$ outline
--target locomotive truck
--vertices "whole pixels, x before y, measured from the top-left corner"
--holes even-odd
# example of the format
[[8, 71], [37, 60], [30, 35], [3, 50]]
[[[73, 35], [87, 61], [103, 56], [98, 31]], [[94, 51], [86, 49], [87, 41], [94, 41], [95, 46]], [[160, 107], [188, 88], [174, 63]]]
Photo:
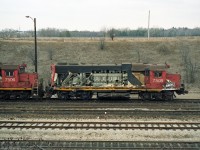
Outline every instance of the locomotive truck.
[[184, 84], [181, 83], [181, 75], [176, 73], [176, 74], [167, 73], [166, 69], [170, 66], [166, 64], [144, 64], [140, 63], [134, 64], [129, 63], [119, 64], [75, 64], [59, 63], [51, 65], [51, 83], [49, 88], [48, 86], [47, 94], [50, 98], [52, 94], [57, 94], [58, 98], [66, 100], [69, 99], [91, 99], [95, 94], [97, 98], [114, 97], [118, 97], [129, 98], [131, 94], [138, 94], [139, 98], [144, 99], [157, 99], [172, 100], [177, 92], [178, 95], [188, 93], [185, 91]]

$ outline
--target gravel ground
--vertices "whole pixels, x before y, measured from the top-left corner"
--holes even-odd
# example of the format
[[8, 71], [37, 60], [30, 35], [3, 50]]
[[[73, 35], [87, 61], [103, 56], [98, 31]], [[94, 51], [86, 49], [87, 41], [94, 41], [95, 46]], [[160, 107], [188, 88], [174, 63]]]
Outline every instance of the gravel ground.
[[189, 91], [189, 93], [184, 95], [179, 95], [178, 94], [177, 99], [200, 99], [200, 89], [198, 92], [194, 92], [190, 91], [192, 92]]
[[[38, 129], [4, 129], [0, 129], [1, 134], [0, 136], [0, 140], [16, 139], [31, 140], [29, 139], [36, 140], [84, 140], [88, 141], [92, 140], [107, 141], [125, 141], [123, 140], [130, 141], [200, 141], [200, 132], [198, 129], [197, 131], [191, 130], [190, 131], [186, 130], [137, 130], [139, 129], [133, 130], [99, 130], [95, 130], [91, 129], [87, 130], [86, 129], [82, 130], [79, 129], [75, 130], [70, 129], [68, 130], [57, 130], [59, 129], [52, 130], [48, 129], [44, 130]], [[133, 120], [125, 119], [65, 119], [55, 120], [58, 121], [83, 121], [81, 122], [88, 121], [118, 121], [116, 122], [125, 121], [172, 121], [168, 119], [163, 118], [159, 119], [150, 119], [145, 118], [141, 119], [131, 119]], [[34, 120], [32, 119], [26, 119], [14, 118], [17, 120]], [[36, 120], [51, 120], [52, 122], [52, 119], [33, 119]], [[172, 122], [178, 122], [183, 120], [176, 119], [178, 120], [172, 120], [174, 121]], [[189, 120], [198, 122], [200, 120]]]
[[28, 129], [29, 130], [24, 129], [20, 130], [6, 129], [1, 129], [1, 135], [0, 139], [2, 140], [9, 139], [20, 139], [27, 140], [29, 139], [38, 140], [87, 140], [92, 141], [90, 140], [107, 141], [125, 141], [123, 140], [130, 141], [196, 141], [200, 142], [200, 131], [191, 131], [183, 130], [185, 131], [179, 130], [174, 131], [172, 130], [78, 130], [80, 129], [74, 130], [44, 130], [40, 130], [34, 129], [36, 130]]

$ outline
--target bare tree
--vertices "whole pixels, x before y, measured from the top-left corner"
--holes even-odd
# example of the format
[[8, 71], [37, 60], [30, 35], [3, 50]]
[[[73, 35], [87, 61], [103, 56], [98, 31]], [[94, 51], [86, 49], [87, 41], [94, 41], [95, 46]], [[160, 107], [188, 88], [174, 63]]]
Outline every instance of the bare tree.
[[101, 37], [103, 38], [100, 38], [100, 45], [99, 45], [101, 50], [104, 50], [105, 46], [105, 37]]
[[156, 48], [157, 48], [159, 54], [164, 55], [168, 55], [172, 53], [171, 49], [168, 47], [170, 46], [164, 43], [160, 43]]
[[115, 29], [113, 28], [112, 27], [109, 31], [108, 29], [108, 33], [109, 35], [113, 42], [115, 35]]
[[181, 50], [182, 61], [185, 72], [185, 75], [187, 83], [195, 83], [196, 81], [198, 71], [198, 67], [196, 61], [192, 61], [192, 59], [189, 54], [189, 48], [188, 50], [187, 46], [183, 46], [185, 47]]
[[49, 46], [47, 53], [48, 51], [48, 58], [51, 60], [53, 60], [53, 49], [50, 47]]
[[140, 62], [140, 51], [137, 49], [138, 62], [139, 64]]
[[107, 31], [106, 27], [103, 27], [100, 32], [102, 33], [102, 37], [104, 37], [105, 39]]
[[107, 31], [106, 27], [103, 27], [100, 32], [101, 32], [102, 37], [101, 37], [99, 42], [99, 46], [101, 50], [104, 50], [105, 46], [105, 42]]

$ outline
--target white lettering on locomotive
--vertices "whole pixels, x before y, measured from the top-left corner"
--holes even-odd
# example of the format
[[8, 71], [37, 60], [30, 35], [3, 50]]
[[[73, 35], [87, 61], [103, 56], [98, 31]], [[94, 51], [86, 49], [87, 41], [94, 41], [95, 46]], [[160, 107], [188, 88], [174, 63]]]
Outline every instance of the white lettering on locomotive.
[[160, 83], [165, 81], [162, 79], [153, 79], [153, 83], [154, 82]]
[[15, 78], [5, 78], [5, 81], [10, 82], [15, 82]]

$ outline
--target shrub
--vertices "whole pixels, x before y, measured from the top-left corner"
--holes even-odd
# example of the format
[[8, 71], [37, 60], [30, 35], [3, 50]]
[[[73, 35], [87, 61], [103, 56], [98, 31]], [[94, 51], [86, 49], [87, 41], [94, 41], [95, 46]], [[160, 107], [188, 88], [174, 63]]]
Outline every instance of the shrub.
[[163, 43], [162, 43], [158, 45], [157, 48], [158, 53], [162, 55], [168, 55], [172, 52], [169, 47], [169, 46]]
[[100, 41], [99, 46], [101, 50], [104, 50], [105, 46], [105, 38], [100, 38]]
[[50, 48], [46, 51], [48, 52], [48, 56], [49, 60], [53, 60], [53, 50], [54, 49]]

